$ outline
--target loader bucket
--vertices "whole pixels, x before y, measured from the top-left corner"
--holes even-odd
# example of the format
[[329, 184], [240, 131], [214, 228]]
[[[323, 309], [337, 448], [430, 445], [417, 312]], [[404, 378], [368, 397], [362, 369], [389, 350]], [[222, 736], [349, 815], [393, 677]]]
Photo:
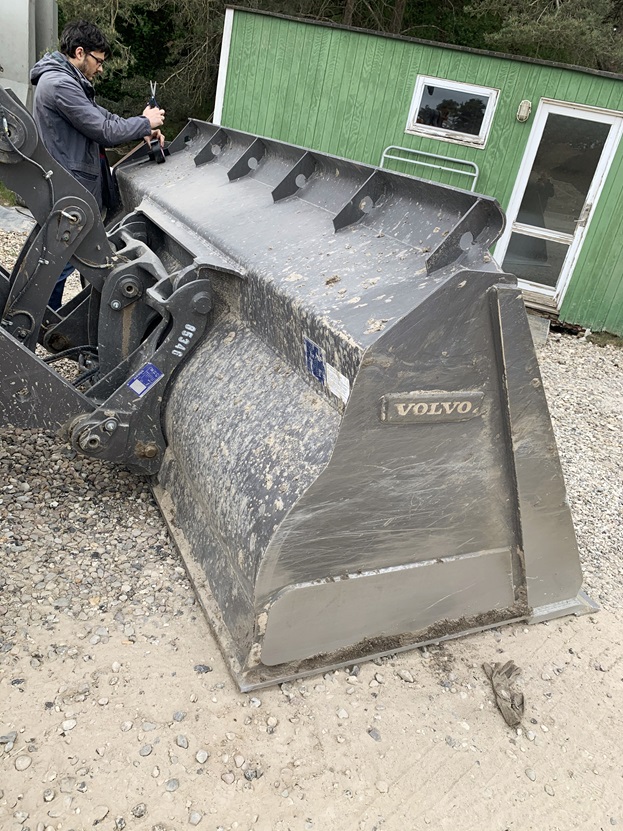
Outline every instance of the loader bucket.
[[503, 227], [504, 217], [495, 200], [193, 120], [175, 140], [165, 165], [129, 161], [116, 170], [124, 206], [144, 218], [150, 247], [166, 262], [209, 264], [215, 307], [208, 332], [170, 386], [163, 419], [168, 446], [155, 486], [156, 496], [222, 649], [243, 691], [517, 620], [535, 621], [588, 610], [564, 484], [525, 310], [514, 277], [502, 273], [487, 252]]

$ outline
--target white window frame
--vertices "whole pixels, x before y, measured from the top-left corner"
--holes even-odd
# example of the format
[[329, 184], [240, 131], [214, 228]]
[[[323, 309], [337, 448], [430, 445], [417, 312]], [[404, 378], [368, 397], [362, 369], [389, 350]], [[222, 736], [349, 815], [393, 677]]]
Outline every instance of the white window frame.
[[[418, 75], [405, 130], [406, 134], [425, 136], [455, 144], [466, 145], [479, 148], [485, 148], [499, 95], [499, 90], [436, 77]], [[487, 104], [479, 134], [475, 135], [416, 123], [416, 119], [421, 106], [424, 86], [442, 87], [452, 91], [483, 96], [488, 98]]]

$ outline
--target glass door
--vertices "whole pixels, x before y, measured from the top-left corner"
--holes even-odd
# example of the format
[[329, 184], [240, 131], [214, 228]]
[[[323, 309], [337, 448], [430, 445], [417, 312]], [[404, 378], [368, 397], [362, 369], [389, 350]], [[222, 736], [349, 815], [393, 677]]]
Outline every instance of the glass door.
[[596, 202], [619, 139], [623, 122], [620, 116], [603, 111], [544, 101], [538, 110], [524, 158], [507, 212], [508, 225], [495, 250], [495, 255], [505, 271], [516, 274], [521, 287], [561, 300], [572, 273]]

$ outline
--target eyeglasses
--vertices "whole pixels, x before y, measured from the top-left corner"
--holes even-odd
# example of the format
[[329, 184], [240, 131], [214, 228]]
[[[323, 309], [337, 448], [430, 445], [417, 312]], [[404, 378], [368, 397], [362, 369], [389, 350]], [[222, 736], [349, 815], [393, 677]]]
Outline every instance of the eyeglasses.
[[92, 57], [97, 63], [98, 67], [102, 66], [105, 63], [105, 59], [100, 59], [91, 53], [84, 53], [88, 56]]

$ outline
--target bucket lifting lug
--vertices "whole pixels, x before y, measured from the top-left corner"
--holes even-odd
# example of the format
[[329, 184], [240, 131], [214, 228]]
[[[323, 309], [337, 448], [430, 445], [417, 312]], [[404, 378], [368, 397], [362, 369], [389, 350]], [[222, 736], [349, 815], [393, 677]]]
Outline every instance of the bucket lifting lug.
[[[150, 303], [163, 314], [163, 322], [156, 332], [133, 355], [135, 369], [130, 378], [124, 381], [101, 406], [87, 416], [78, 417], [70, 426], [69, 431], [72, 446], [85, 455], [125, 464], [139, 472], [153, 474], [159, 470], [166, 447], [166, 443], [161, 424], [161, 407], [166, 395], [166, 389], [174, 373], [191, 354], [206, 332], [212, 303], [210, 280], [198, 279], [184, 284], [166, 298], [168, 278], [146, 291]], [[165, 327], [169, 331], [160, 343], [158, 338]]]

